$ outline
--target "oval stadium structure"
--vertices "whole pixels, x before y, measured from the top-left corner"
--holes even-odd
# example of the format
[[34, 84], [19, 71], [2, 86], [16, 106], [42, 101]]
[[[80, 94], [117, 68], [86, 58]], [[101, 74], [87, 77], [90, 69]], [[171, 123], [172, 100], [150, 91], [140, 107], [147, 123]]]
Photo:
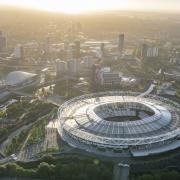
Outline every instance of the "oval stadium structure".
[[94, 153], [106, 156], [120, 156], [127, 157], [129, 156], [138, 157], [151, 155], [169, 151], [176, 149], [180, 146], [180, 116], [179, 105], [171, 100], [156, 96], [148, 95], [150, 96], [143, 97], [138, 93], [119, 92], [102, 92], [80, 96], [68, 101], [61, 106], [58, 113], [59, 119], [59, 128], [58, 130], [63, 140], [67, 142], [71, 146]]

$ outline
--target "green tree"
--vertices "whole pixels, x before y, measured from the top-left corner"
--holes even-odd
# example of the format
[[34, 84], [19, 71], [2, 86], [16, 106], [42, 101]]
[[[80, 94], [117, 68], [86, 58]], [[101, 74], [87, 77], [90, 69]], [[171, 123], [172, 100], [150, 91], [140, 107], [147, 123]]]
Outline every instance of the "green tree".
[[6, 169], [6, 174], [13, 177], [17, 175], [17, 171], [18, 165], [14, 163], [10, 163], [12, 164], [7, 164]]
[[142, 176], [141, 176], [137, 179], [140, 180], [153, 180], [153, 176], [151, 175], [144, 175]]
[[161, 174], [161, 179], [164, 180], [179, 180], [180, 178], [180, 174], [179, 173], [175, 171], [170, 171], [172, 172], [165, 172]]
[[48, 164], [49, 163], [43, 162], [38, 166], [37, 174], [38, 174], [40, 178], [46, 179], [50, 180], [48, 179], [52, 179], [53, 175], [54, 177], [53, 169], [54, 171], [54, 167], [53, 166]]

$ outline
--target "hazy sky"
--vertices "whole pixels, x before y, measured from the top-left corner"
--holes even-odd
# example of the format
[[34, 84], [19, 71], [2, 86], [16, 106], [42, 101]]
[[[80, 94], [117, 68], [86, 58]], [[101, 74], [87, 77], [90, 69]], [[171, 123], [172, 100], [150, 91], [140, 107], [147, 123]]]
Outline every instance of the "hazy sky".
[[56, 11], [70, 13], [76, 13], [89, 11], [106, 10], [110, 10], [114, 9], [118, 10], [119, 9], [148, 10], [159, 10], [180, 11], [180, 0], [0, 0], [0, 4], [5, 5], [13, 5], [21, 7], [27, 7], [45, 10], [52, 11]]

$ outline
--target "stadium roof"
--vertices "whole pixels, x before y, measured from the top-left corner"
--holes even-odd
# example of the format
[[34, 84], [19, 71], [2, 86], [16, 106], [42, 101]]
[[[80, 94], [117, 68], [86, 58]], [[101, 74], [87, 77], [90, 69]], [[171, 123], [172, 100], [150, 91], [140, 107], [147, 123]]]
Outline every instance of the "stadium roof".
[[[167, 102], [163, 102], [164, 99], [160, 100], [159, 98], [155, 99], [138, 97], [128, 96], [124, 96], [119, 93], [112, 92], [114, 93], [108, 93], [100, 94], [96, 93], [94, 96], [86, 95], [79, 97], [73, 99], [61, 106], [59, 115], [60, 121], [63, 125], [63, 129], [74, 137], [87, 141], [105, 145], [109, 146], [132, 145], [141, 145], [154, 143], [159, 142], [170, 139], [177, 136], [179, 133], [179, 115], [177, 111], [171, 104]], [[125, 120], [121, 122], [116, 122], [112, 120], [104, 120], [109, 117], [134, 117], [137, 112], [141, 118], [136, 120], [131, 120], [127, 121]]]

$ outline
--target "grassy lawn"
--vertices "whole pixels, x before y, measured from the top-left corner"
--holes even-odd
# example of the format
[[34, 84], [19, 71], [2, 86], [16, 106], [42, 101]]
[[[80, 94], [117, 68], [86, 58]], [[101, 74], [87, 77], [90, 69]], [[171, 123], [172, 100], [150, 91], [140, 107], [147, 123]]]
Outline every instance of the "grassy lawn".
[[[18, 135], [12, 139], [11, 143], [8, 144], [10, 145], [7, 145], [5, 152], [6, 155], [10, 155], [14, 153], [16, 153], [20, 150], [23, 145], [24, 142], [28, 136], [29, 135], [28, 143], [26, 144], [30, 145], [44, 138], [45, 134], [45, 126], [48, 122], [50, 118], [53, 114], [55, 111], [55, 109], [54, 109], [40, 119], [39, 120], [38, 122], [34, 124], [32, 128], [28, 129], [27, 129], [23, 131]], [[28, 115], [23, 118], [23, 120], [30, 121], [26, 118], [30, 118], [31, 120], [31, 116]], [[35, 117], [37, 116], [36, 115], [40, 114], [38, 113], [37, 112], [41, 110], [42, 109], [37, 109], [38, 111], [36, 112], [38, 114], [33, 114], [37, 121], [39, 119]], [[36, 108], [35, 106], [34, 108]]]

